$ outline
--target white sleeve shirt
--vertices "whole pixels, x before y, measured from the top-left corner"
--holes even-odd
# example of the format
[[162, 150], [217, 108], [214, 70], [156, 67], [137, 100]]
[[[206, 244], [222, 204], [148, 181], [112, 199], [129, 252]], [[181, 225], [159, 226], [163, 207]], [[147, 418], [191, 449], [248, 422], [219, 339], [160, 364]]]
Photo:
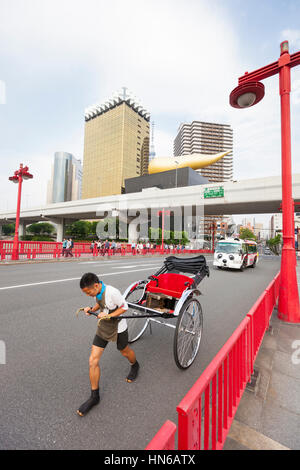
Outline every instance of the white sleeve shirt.
[[[128, 310], [128, 305], [126, 301], [120, 291], [114, 287], [109, 285], [106, 285], [105, 294], [105, 298], [107, 309], [112, 310], [119, 308], [121, 308], [125, 310]], [[122, 319], [122, 315], [120, 315], [119, 319], [121, 319], [118, 324], [118, 333], [120, 333], [126, 330], [127, 328], [127, 324], [126, 319]]]

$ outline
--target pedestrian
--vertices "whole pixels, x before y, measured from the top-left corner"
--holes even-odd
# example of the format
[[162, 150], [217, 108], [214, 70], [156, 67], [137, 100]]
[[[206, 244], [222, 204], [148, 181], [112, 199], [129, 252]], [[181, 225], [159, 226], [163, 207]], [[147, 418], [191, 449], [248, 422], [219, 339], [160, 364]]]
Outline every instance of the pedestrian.
[[115, 342], [119, 351], [129, 362], [131, 367], [126, 379], [129, 384], [137, 378], [139, 367], [134, 351], [128, 346], [128, 332], [126, 319], [122, 319], [122, 314], [128, 309], [128, 305], [119, 290], [112, 286], [106, 285], [93, 273], [85, 273], [80, 280], [80, 287], [85, 294], [96, 299], [96, 303], [94, 307], [86, 307], [84, 310], [87, 316], [89, 311], [96, 312], [100, 309], [97, 332], [94, 338], [89, 361], [89, 373], [91, 388], [91, 397], [78, 408], [77, 414], [82, 417], [94, 406], [98, 404], [100, 400], [99, 386], [100, 376], [100, 369], [99, 362], [106, 346], [110, 341]]
[[70, 237], [67, 241], [66, 250], [66, 256], [67, 258], [70, 254], [70, 256], [73, 257], [72, 250], [72, 243], [73, 243], [71, 238]]
[[67, 241], [64, 237], [62, 245], [62, 256], [65, 257], [66, 255]]
[[95, 244], [95, 241], [93, 240], [90, 246], [90, 250], [92, 254], [93, 253]]
[[70, 238], [70, 242], [69, 253], [72, 258], [73, 256], [72, 250], [74, 246], [74, 242], [73, 242], [72, 238]]
[[109, 247], [110, 249], [110, 244], [108, 240], [106, 240], [104, 246], [105, 251], [104, 254], [108, 253]]

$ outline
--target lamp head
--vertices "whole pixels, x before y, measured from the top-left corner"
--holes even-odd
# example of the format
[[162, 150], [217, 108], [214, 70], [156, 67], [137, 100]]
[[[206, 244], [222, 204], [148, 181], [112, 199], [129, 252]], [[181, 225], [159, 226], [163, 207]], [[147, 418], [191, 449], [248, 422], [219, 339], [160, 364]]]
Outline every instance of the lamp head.
[[250, 107], [258, 103], [264, 96], [264, 85], [260, 82], [251, 82], [245, 83], [240, 85], [233, 90], [230, 95], [230, 105], [236, 108], [241, 109]]

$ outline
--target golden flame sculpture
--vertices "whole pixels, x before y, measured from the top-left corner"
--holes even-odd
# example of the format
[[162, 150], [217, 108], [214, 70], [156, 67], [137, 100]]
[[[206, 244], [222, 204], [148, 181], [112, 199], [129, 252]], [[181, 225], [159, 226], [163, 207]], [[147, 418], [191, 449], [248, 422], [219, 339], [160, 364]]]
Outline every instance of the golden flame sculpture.
[[152, 174], [175, 169], [180, 168], [189, 167], [195, 170], [206, 167], [215, 163], [221, 159], [225, 156], [231, 152], [227, 151], [215, 154], [192, 154], [183, 156], [173, 157], [157, 157], [150, 161], [148, 169], [150, 175]]

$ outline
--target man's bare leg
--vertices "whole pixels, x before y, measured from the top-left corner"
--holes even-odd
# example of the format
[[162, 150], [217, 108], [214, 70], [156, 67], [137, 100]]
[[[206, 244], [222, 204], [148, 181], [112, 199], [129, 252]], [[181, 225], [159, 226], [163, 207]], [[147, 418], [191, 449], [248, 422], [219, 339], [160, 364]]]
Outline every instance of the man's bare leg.
[[104, 350], [105, 349], [93, 345], [92, 347], [91, 354], [89, 360], [89, 374], [91, 386], [91, 397], [84, 403], [80, 407], [77, 411], [78, 416], [84, 416], [91, 408], [99, 403], [100, 399], [99, 391], [100, 371], [99, 362]]

